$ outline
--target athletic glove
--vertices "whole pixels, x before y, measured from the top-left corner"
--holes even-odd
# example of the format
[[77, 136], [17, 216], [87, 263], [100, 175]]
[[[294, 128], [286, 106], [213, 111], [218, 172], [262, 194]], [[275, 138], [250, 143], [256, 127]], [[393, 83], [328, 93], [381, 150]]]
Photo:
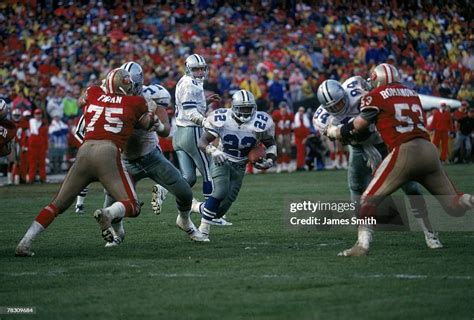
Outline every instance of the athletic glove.
[[206, 153], [210, 154], [213, 160], [216, 165], [222, 165], [227, 159], [227, 157], [224, 152], [218, 149], [214, 146], [212, 145], [208, 145], [206, 148]]
[[263, 170], [271, 168], [273, 165], [273, 161], [271, 158], [267, 158], [265, 159], [261, 159], [258, 161], [254, 163], [254, 167], [260, 170]]

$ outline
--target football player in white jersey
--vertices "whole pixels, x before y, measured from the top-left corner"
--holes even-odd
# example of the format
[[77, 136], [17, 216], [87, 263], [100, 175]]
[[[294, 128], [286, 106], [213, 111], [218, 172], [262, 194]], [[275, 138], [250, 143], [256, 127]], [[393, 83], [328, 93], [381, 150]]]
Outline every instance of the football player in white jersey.
[[177, 155], [181, 172], [192, 188], [196, 182], [196, 166], [203, 178], [203, 193], [205, 197], [209, 196], [212, 192], [213, 186], [209, 168], [210, 164], [210, 157], [199, 149], [197, 145], [203, 131], [203, 127], [208, 109], [208, 102], [220, 102], [220, 97], [216, 94], [211, 95], [206, 99], [203, 86], [204, 81], [207, 79], [208, 69], [205, 59], [201, 56], [197, 54], [192, 54], [186, 58], [185, 65], [185, 74], [177, 83], [175, 95], [176, 119], [177, 128], [173, 137], [173, 145]]
[[[335, 126], [344, 124], [352, 121], [356, 116], [360, 114], [360, 99], [370, 90], [370, 86], [365, 79], [359, 76], [353, 76], [345, 81], [342, 85], [338, 82], [334, 80], [326, 80], [318, 87], [317, 96], [321, 105], [316, 111], [313, 118], [313, 124], [317, 128], [324, 134], [330, 124]], [[352, 201], [358, 200], [370, 182], [373, 170], [378, 167], [382, 160], [388, 153], [386, 146], [373, 125], [367, 134], [357, 137], [357, 141], [346, 141], [345, 143], [349, 144], [349, 151], [348, 182]], [[411, 206], [411, 210], [415, 218], [423, 229], [426, 245], [430, 248], [435, 249], [442, 248], [442, 244], [439, 239], [436, 233], [432, 231], [432, 228], [428, 218], [426, 204], [421, 197], [409, 197]], [[407, 195], [422, 195], [418, 184], [414, 182], [409, 182], [402, 188]]]
[[[237, 197], [241, 187], [250, 150], [262, 142], [266, 149], [266, 156], [253, 165], [258, 169], [267, 169], [273, 166], [276, 159], [276, 149], [274, 133], [274, 124], [270, 115], [264, 112], [256, 111], [255, 98], [251, 92], [244, 90], [239, 90], [232, 95], [232, 109], [221, 108], [211, 113], [207, 118], [204, 125], [204, 133], [199, 141], [199, 149], [209, 155], [211, 160], [210, 172], [214, 183], [214, 190], [204, 203], [193, 203], [193, 211], [201, 213], [201, 223], [199, 229], [204, 236], [208, 236], [212, 219], [222, 217], [228, 210]], [[219, 138], [219, 146], [217, 147], [212, 143]]]
[[[132, 135], [127, 142], [122, 153], [122, 158], [128, 173], [129, 173], [135, 184], [140, 180], [147, 177], [151, 179], [156, 183], [162, 185], [176, 197], [176, 202], [179, 214], [176, 223], [178, 227], [187, 233], [192, 240], [197, 241], [206, 241], [191, 221], [189, 217], [193, 196], [190, 186], [173, 164], [166, 159], [162, 153], [158, 141], [158, 136], [168, 136], [170, 129], [170, 125], [165, 116], [165, 122], [157, 121], [155, 127], [149, 130], [135, 129]], [[133, 93], [136, 95], [142, 95], [148, 100], [155, 102], [157, 108], [162, 108], [164, 115], [171, 101], [171, 96], [165, 88], [159, 85], [143, 86], [143, 75], [141, 67], [137, 62], [128, 62], [121, 66], [129, 72], [133, 81], [137, 81], [139, 85], [134, 82]], [[112, 226], [118, 236], [114, 241], [106, 243], [106, 247], [118, 246], [123, 240], [125, 235], [125, 231], [123, 227], [123, 219], [117, 221], [113, 221]], [[110, 205], [115, 201], [107, 191], [104, 203], [104, 208]]]

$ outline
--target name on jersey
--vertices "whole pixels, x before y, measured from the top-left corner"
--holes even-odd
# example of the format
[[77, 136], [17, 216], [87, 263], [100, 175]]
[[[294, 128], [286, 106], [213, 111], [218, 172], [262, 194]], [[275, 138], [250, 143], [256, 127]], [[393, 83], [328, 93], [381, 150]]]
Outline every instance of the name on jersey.
[[387, 88], [387, 89], [380, 91], [380, 93], [384, 100], [385, 99], [386, 99], [393, 96], [398, 96], [407, 97], [418, 96], [418, 94], [414, 91], [410, 89], [404, 88]]
[[122, 102], [122, 97], [120, 96], [113, 96], [113, 97], [105, 95], [101, 95], [97, 100], [101, 102], [112, 103], [117, 103], [117, 104]]

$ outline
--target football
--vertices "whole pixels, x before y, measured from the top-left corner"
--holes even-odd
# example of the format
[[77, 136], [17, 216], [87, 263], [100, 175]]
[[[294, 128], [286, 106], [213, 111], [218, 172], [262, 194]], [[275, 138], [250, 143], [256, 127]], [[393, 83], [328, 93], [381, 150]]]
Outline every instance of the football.
[[253, 163], [257, 162], [260, 158], [264, 158], [266, 155], [266, 150], [264, 146], [260, 144], [258, 145], [257, 145], [249, 152], [248, 157], [249, 161]]
[[168, 113], [166, 109], [162, 107], [157, 107], [155, 111], [155, 113], [158, 117], [162, 123], [166, 123], [170, 120], [169, 119]]

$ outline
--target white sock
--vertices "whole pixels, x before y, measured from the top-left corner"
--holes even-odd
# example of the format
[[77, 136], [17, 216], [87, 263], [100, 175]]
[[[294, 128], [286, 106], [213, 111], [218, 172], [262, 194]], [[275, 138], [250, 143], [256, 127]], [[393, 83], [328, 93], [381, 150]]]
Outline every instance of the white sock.
[[84, 204], [85, 198], [86, 197], [81, 196], [77, 196], [76, 203], [76, 207]]
[[20, 183], [20, 176], [19, 175], [15, 175], [14, 179], [14, 183], [15, 185], [19, 185]]
[[34, 220], [20, 242], [20, 245], [30, 246], [32, 241], [45, 229], [40, 223], [35, 220]]
[[204, 234], [209, 235], [210, 229], [210, 225], [205, 219], [201, 219], [201, 223], [199, 229], [200, 232]]
[[372, 240], [372, 232], [373, 232], [372, 228], [368, 227], [369, 226], [360, 225], [358, 228], [358, 241], [359, 245], [366, 249], [369, 249], [371, 240]]
[[109, 212], [112, 219], [113, 220], [122, 218], [125, 216], [125, 212], [126, 210], [124, 205], [120, 202], [115, 202], [110, 206], [106, 208], [105, 209]]

